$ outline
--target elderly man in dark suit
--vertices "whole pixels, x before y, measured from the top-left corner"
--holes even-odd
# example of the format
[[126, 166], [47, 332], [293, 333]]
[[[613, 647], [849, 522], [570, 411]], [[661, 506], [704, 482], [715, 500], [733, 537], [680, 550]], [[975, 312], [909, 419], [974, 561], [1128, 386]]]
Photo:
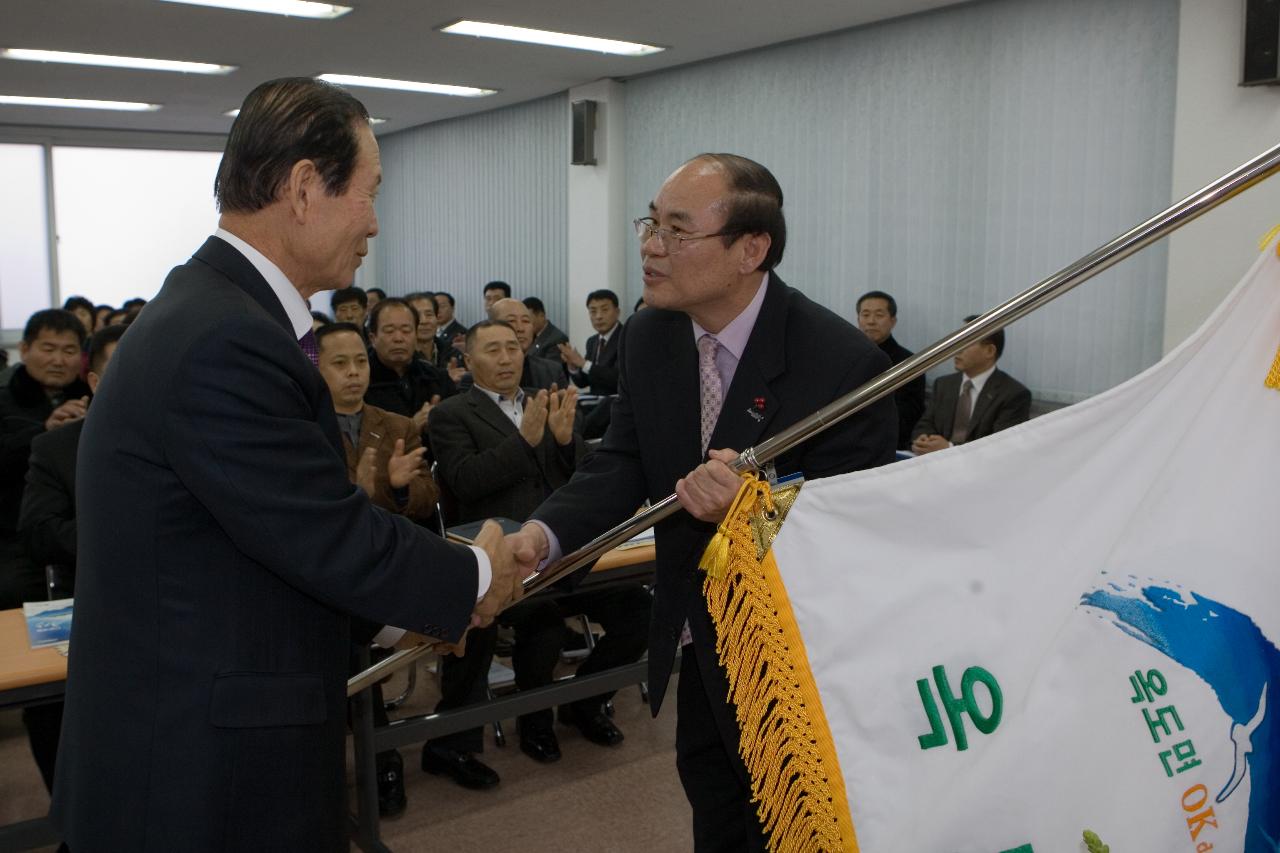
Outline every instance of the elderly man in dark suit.
[[[953, 360], [957, 372], [935, 380], [932, 398], [913, 432], [912, 451], [918, 454], [933, 452], [976, 440], [1028, 420], [1030, 415], [1031, 393], [1025, 386], [995, 366], [1003, 352], [1005, 341], [1004, 330], [998, 330], [990, 336], [961, 350]], [[977, 315], [965, 317], [965, 323], [975, 320]]]
[[373, 203], [381, 177], [378, 149], [364, 106], [343, 89], [306, 77], [265, 82], [250, 93], [233, 125], [215, 183], [221, 226], [188, 263], [175, 269], [120, 343], [84, 428], [79, 455], [77, 600], [52, 818], [72, 851], [346, 851], [344, 737], [351, 615], [458, 642], [470, 625], [487, 623], [519, 593], [514, 564], [492, 524], [474, 549], [446, 543], [404, 518], [375, 507], [348, 479], [333, 403], [314, 362], [317, 351], [306, 300], [318, 291], [349, 286], [378, 226]]
[[524, 387], [549, 391], [554, 388], [562, 391], [570, 385], [564, 366], [558, 359], [554, 362], [549, 359], [536, 357], [533, 351], [535, 334], [532, 313], [524, 303], [513, 298], [504, 298], [493, 303], [486, 311], [490, 319], [505, 322], [515, 331], [523, 353], [521, 383]]
[[[765, 167], [733, 154], [705, 154], [690, 160], [667, 179], [650, 206], [650, 215], [638, 221], [647, 308], [627, 322], [619, 346], [619, 397], [601, 447], [582, 463], [571, 482], [544, 503], [519, 533], [508, 537], [525, 570], [575, 548], [631, 515], [644, 500], [661, 500], [674, 490], [686, 511], [658, 524], [656, 593], [649, 637], [649, 695], [655, 714], [661, 705], [677, 649], [682, 656], [677, 699], [677, 767], [692, 809], [696, 850], [764, 850], [765, 839], [753, 805], [749, 778], [738, 754], [739, 731], [716, 650], [716, 633], [702, 598], [697, 562], [742, 482], [729, 466], [738, 451], [786, 428], [887, 369], [890, 360], [848, 323], [783, 283], [773, 271], [786, 243], [781, 188]], [[816, 478], [887, 463], [895, 455], [896, 411], [886, 398], [774, 461], [780, 475], [795, 472]]]

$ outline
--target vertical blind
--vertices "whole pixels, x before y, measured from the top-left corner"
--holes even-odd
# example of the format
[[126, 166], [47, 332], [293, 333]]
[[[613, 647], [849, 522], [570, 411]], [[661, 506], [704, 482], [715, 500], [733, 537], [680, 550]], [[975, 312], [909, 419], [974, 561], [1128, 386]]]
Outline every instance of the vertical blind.
[[[702, 151], [731, 151], [761, 161], [776, 174], [784, 190], [790, 236], [779, 276], [844, 316], [852, 319], [857, 295], [873, 288], [891, 292], [899, 302], [898, 340], [916, 350], [959, 325], [962, 317], [992, 307], [1169, 204], [1178, 17], [1178, 0], [1058, 0], [993, 0], [923, 14], [635, 79], [627, 84], [627, 202], [634, 216], [643, 211], [665, 177], [682, 161]], [[1156, 245], [1010, 328], [1002, 366], [1044, 399], [1071, 403], [1114, 385], [1153, 363], [1161, 355], [1166, 249]], [[638, 267], [628, 270], [628, 301], [642, 292]]]
[[510, 283], [515, 297], [539, 296], [545, 303], [549, 317], [567, 319], [567, 184], [569, 153], [569, 124], [565, 94], [468, 117], [432, 124], [379, 138], [385, 180], [377, 204], [381, 235], [374, 241], [379, 283], [391, 296], [415, 290], [445, 290], [455, 295], [457, 316], [466, 324], [482, 319], [482, 284], [495, 278]]

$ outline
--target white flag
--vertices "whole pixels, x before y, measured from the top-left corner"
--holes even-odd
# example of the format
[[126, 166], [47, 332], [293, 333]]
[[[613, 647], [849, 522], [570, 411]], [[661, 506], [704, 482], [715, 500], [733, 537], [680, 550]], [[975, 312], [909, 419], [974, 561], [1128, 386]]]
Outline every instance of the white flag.
[[[740, 711], [746, 757], [778, 848], [839, 846], [875, 853], [1032, 853], [1102, 849], [1085, 830], [1117, 852], [1280, 851], [1280, 312], [1280, 259], [1269, 249], [1204, 327], [1152, 369], [1107, 393], [979, 441], [898, 464], [805, 484], [763, 566], [779, 624], [797, 668], [792, 698], [811, 696], [805, 765], [777, 755], [785, 736], [760, 749], [759, 735], [778, 716], [777, 702], [751, 702], [752, 690], [778, 700], [778, 687], [760, 688], [761, 654], [727, 662]], [[821, 764], [841, 832], [820, 843], [810, 829], [785, 834], [797, 815], [794, 768]], [[741, 609], [712, 602], [728, 657], [743, 637], [725, 615]]]

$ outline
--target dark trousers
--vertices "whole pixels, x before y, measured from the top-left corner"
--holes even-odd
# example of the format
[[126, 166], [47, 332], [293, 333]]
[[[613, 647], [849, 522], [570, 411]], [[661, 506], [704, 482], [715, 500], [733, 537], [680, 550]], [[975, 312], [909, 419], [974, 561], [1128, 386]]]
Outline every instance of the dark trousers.
[[[556, 595], [539, 595], [518, 603], [500, 615], [500, 622], [514, 629], [512, 661], [517, 689], [527, 690], [551, 684], [564, 638], [564, 617], [584, 613], [606, 631], [590, 655], [578, 667], [577, 674], [586, 675], [639, 660], [646, 649], [651, 597], [640, 584], [622, 584]], [[494, 652], [496, 629], [492, 627], [468, 633], [466, 652], [461, 658], [450, 656], [441, 659], [441, 700], [436, 707], [437, 713], [486, 700], [487, 678]], [[428, 741], [428, 746], [470, 752], [483, 750], [483, 728], [476, 728]], [[550, 708], [520, 716], [521, 730], [550, 729], [554, 718]], [[574, 702], [571, 708], [588, 714], [613, 696], [611, 692]]]
[[[488, 675], [494, 652], [497, 630], [495, 624], [485, 628], [473, 629], [467, 632], [465, 652], [462, 656], [447, 655], [440, 658], [441, 698], [434, 710], [438, 713], [485, 701], [487, 697]], [[423, 748], [451, 749], [462, 752], [482, 752], [484, 747], [482, 726], [428, 740]]]
[[[652, 598], [640, 584], [620, 584], [613, 586], [583, 590], [540, 599], [536, 597], [513, 607], [504, 617], [514, 614], [512, 624], [516, 631], [513, 659], [517, 688], [525, 690], [550, 684], [564, 639], [564, 618], [582, 614], [600, 625], [604, 632], [592, 651], [576, 670], [576, 676], [584, 676], [638, 661], [645, 651]], [[594, 714], [615, 694], [611, 691], [576, 701], [567, 706], [570, 714]], [[546, 729], [552, 727], [552, 710], [546, 709], [522, 716], [519, 723], [522, 729]]]
[[51, 794], [64, 705], [62, 701], [26, 707], [22, 711], [22, 720], [27, 732], [31, 751], [46, 787]]
[[[765, 850], [765, 837], [751, 798], [750, 778], [738, 752], [738, 731], [734, 707], [727, 700], [727, 681], [712, 649], [697, 651], [691, 643], [683, 647], [677, 691], [676, 759], [679, 776], [692, 809], [694, 842], [697, 853], [735, 853]], [[711, 655], [708, 660], [699, 661], [700, 655]]]

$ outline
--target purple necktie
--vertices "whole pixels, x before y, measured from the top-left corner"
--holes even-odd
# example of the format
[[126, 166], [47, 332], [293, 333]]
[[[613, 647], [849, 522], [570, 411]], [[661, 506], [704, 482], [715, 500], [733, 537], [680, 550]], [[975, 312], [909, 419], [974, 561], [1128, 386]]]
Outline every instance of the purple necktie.
[[299, 340], [299, 344], [304, 354], [308, 357], [312, 364], [318, 366], [319, 352], [317, 342], [313, 330], [309, 329]]

